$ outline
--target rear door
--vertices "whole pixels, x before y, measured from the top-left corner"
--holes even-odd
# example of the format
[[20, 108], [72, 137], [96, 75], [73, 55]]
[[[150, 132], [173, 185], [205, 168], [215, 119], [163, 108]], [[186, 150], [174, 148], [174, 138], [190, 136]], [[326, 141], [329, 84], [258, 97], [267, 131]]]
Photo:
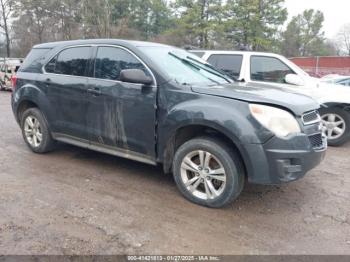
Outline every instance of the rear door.
[[86, 77], [89, 65], [91, 61], [92, 53], [92, 46], [79, 46], [77, 47], [70, 47], [63, 50], [53, 57], [48, 64], [44, 67], [45, 73], [39, 76], [40, 77], [39, 81], [46, 92], [51, 106], [53, 108], [54, 116], [52, 116], [52, 131], [58, 135], [67, 135], [71, 137], [79, 138], [88, 141], [88, 135], [86, 131], [86, 114], [88, 101], [87, 100], [87, 77]]
[[[134, 54], [129, 50], [122, 47], [114, 46], [100, 46], [96, 48], [96, 58], [94, 63], [93, 78], [89, 78], [89, 106], [86, 114], [87, 120], [87, 129], [89, 133], [91, 143], [100, 146], [121, 150], [126, 153], [135, 154], [140, 154], [142, 157], [154, 160], [155, 156], [155, 136], [156, 114], [156, 91], [155, 79], [149, 68]], [[144, 86], [140, 84], [122, 82], [119, 80], [120, 72], [125, 69], [140, 69], [144, 71], [146, 75], [153, 77], [154, 81], [153, 85], [149, 86]]]

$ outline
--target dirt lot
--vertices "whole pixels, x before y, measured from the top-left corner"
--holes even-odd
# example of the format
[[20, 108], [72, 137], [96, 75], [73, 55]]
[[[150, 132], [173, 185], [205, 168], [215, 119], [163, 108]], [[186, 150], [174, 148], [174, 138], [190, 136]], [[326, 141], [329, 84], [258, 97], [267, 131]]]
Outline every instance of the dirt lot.
[[286, 185], [275, 187], [248, 185], [239, 199], [232, 206], [219, 210], [205, 208], [189, 203], [178, 192], [171, 176], [163, 175], [161, 168], [153, 167], [134, 162], [61, 144], [55, 152], [45, 155], [36, 155], [29, 151], [22, 139], [20, 131], [12, 115], [10, 107], [10, 93], [0, 92], [0, 153], [0, 254], [350, 254], [350, 144], [341, 148], [330, 148], [326, 159], [323, 164], [299, 181]]

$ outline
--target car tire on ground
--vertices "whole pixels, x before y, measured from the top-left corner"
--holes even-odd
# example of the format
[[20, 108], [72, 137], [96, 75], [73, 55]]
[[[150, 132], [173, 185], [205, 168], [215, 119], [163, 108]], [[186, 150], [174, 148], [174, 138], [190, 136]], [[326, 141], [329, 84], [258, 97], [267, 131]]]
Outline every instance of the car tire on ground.
[[240, 195], [244, 186], [244, 170], [242, 161], [238, 154], [224, 143], [217, 139], [206, 137], [192, 139], [180, 146], [175, 154], [173, 162], [173, 175], [178, 188], [185, 198], [197, 204], [214, 208], [219, 208], [229, 204]]
[[24, 139], [26, 143], [33, 152], [38, 153], [45, 153], [51, 151], [54, 147], [55, 142], [52, 137], [47, 123], [41, 111], [37, 108], [29, 108], [22, 114], [21, 119], [21, 124], [22, 134]]
[[331, 146], [340, 146], [349, 140], [350, 136], [350, 113], [341, 108], [335, 107], [329, 108], [323, 108], [320, 110], [324, 131], [326, 135], [328, 140], [328, 144]]

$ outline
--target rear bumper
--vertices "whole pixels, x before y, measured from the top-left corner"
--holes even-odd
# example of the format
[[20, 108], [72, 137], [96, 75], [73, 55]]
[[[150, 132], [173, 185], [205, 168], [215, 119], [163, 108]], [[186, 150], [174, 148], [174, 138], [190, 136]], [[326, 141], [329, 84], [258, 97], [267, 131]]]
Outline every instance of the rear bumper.
[[327, 145], [327, 139], [322, 136], [322, 145], [320, 145], [316, 148], [314, 148], [312, 142], [308, 136], [304, 134], [299, 134], [285, 139], [281, 139], [276, 137], [273, 138], [263, 145], [251, 144], [245, 147], [249, 156], [250, 162], [249, 167], [247, 164], [248, 178], [249, 182], [259, 184], [279, 184], [294, 181], [301, 178], [309, 171], [321, 163], [325, 156]]

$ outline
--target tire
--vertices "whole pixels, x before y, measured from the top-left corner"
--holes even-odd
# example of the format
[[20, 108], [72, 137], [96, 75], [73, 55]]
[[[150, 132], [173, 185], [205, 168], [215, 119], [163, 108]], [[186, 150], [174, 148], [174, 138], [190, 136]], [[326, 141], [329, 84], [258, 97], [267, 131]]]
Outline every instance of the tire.
[[[173, 164], [173, 171], [174, 179], [178, 188], [185, 198], [194, 203], [204, 206], [214, 208], [219, 208], [228, 205], [239, 196], [243, 189], [245, 176], [242, 160], [235, 151], [231, 149], [224, 143], [217, 139], [207, 137], [203, 137], [190, 140], [179, 147], [174, 157]], [[205, 164], [208, 153], [211, 154], [208, 165]], [[214, 179], [211, 172], [217, 172]], [[193, 163], [188, 166], [188, 159]], [[224, 174], [219, 172], [223, 167]], [[190, 189], [194, 190], [191, 193]], [[209, 169], [205, 170], [207, 166]], [[214, 185], [214, 191], [212, 190]]]
[[328, 141], [329, 146], [340, 146], [349, 140], [350, 136], [350, 113], [341, 108], [335, 107], [330, 108], [322, 108], [320, 111], [321, 116], [324, 127], [324, 131], [326, 134]]
[[33, 152], [38, 153], [45, 153], [53, 150], [55, 142], [52, 137], [46, 120], [41, 112], [38, 108], [29, 108], [22, 114], [21, 119], [21, 124], [22, 134], [25, 141], [28, 146]]

